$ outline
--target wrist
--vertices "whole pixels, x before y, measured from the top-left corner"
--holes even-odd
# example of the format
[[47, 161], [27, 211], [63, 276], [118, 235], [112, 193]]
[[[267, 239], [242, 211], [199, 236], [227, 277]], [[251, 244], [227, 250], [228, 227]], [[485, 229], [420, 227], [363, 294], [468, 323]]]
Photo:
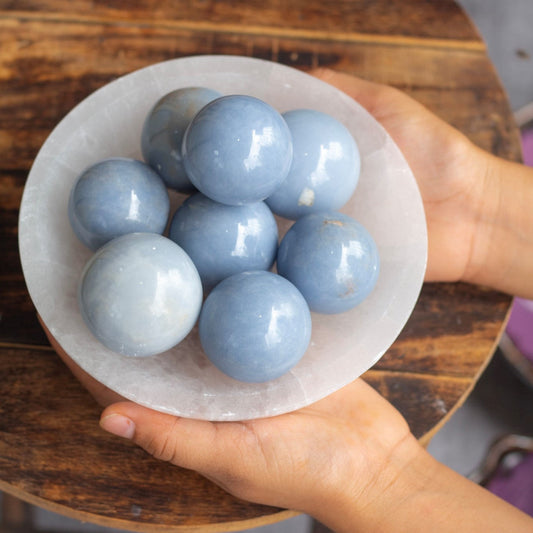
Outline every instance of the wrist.
[[533, 270], [533, 209], [533, 169], [520, 164], [503, 160], [487, 153], [483, 153], [482, 159], [485, 170], [482, 189], [476, 215], [476, 228], [472, 242], [468, 264], [462, 277], [462, 281], [484, 285], [510, 294], [533, 298], [533, 285], [530, 274]]
[[[337, 533], [380, 532], [396, 531], [395, 521], [403, 505], [407, 505], [410, 499], [414, 501], [423, 490], [426, 483], [431, 478], [430, 471], [434, 464], [433, 460], [412, 434], [408, 434], [390, 453], [377, 452], [378, 457], [368, 458], [366, 475], [359, 474], [358, 479], [353, 479], [348, 470], [344, 473], [346, 477], [342, 482], [336, 481], [334, 490], [322, 496], [320, 501], [310, 509], [304, 510]], [[362, 478], [366, 478], [366, 483], [362, 484]]]

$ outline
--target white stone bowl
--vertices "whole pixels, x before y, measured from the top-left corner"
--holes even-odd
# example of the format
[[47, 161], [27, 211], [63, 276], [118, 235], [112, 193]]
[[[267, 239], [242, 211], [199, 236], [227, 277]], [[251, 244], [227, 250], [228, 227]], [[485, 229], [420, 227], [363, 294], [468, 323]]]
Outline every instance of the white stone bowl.
[[[74, 361], [97, 380], [128, 399], [157, 410], [182, 416], [214, 420], [240, 420], [276, 415], [308, 405], [343, 387], [373, 366], [395, 340], [409, 318], [420, 292], [426, 267], [427, 235], [423, 205], [414, 177], [401, 152], [384, 129], [355, 101], [337, 89], [300, 71], [273, 62], [237, 56], [198, 56], [167, 61], [144, 68], [113, 81], [86, 98], [63, 119], [47, 139], [34, 162], [24, 190], [19, 223], [19, 245], [25, 279], [34, 305], [52, 334]], [[375, 290], [361, 305], [349, 312], [337, 315], [313, 315], [313, 332], [310, 347], [300, 362], [286, 375], [265, 384], [245, 384], [227, 377], [210, 364], [202, 351], [196, 327], [179, 345], [164, 353], [150, 358], [134, 358], [118, 355], [102, 346], [92, 335], [82, 320], [77, 303], [77, 290], [81, 271], [92, 253], [76, 239], [69, 225], [67, 207], [70, 190], [79, 173], [89, 165], [110, 156], [141, 157], [140, 136], [144, 118], [157, 99], [174, 88], [204, 85], [226, 94], [247, 94], [263, 99], [281, 112], [304, 107], [329, 113], [348, 127], [359, 146], [362, 158], [362, 173], [354, 196], [342, 210], [364, 224], [377, 242], [381, 259], [381, 273]], [[284, 234], [291, 222], [280, 220], [280, 234]], [[174, 207], [184, 200], [179, 194], [171, 194]]]

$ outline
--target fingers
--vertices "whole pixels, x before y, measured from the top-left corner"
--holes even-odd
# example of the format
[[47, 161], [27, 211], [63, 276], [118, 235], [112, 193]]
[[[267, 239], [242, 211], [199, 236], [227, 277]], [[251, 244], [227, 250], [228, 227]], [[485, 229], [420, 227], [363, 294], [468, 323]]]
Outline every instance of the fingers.
[[310, 74], [336, 87], [350, 96], [360, 103], [372, 113], [376, 105], [375, 96], [376, 90], [380, 87], [379, 85], [350, 75], [325, 68], [320, 68], [311, 71]]
[[327, 68], [322, 67], [311, 70], [310, 74], [350, 94], [359, 92], [360, 90], [365, 91], [371, 88], [376, 88], [380, 86], [379, 84], [365, 80], [363, 78]]
[[[427, 133], [431, 128], [444, 126], [443, 122], [435, 116], [422, 104], [404, 92], [391, 86], [369, 81], [346, 73], [321, 68], [311, 71], [311, 74], [336, 87], [354, 99], [379, 121], [389, 132], [396, 142], [402, 146], [406, 129], [412, 130], [416, 123], [422, 124], [420, 128], [420, 133]], [[412, 137], [407, 138], [412, 144]], [[427, 120], [431, 124], [426, 124]]]

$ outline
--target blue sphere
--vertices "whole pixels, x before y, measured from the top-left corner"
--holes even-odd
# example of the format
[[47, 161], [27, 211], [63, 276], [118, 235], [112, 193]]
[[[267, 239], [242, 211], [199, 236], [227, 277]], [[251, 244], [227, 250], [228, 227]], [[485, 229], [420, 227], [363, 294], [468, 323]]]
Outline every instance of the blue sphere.
[[186, 251], [196, 265], [205, 289], [209, 290], [219, 282], [231, 275], [248, 270], [269, 270], [274, 263], [278, 244], [278, 228], [273, 215], [267, 205], [263, 201], [239, 206], [232, 206], [215, 202], [199, 192], [187, 199], [178, 209], [174, 215], [170, 226], [169, 237]]
[[200, 311], [203, 297], [201, 282], [195, 266], [185, 252], [171, 240], [158, 234], [142, 233], [133, 233], [114, 239], [98, 250], [88, 262], [83, 272], [78, 295], [81, 314], [92, 333], [106, 347], [120, 354], [131, 356], [151, 356], [165, 351], [176, 345], [188, 334], [195, 324]]
[[283, 238], [278, 249], [277, 266], [279, 274], [291, 281], [300, 291], [308, 303], [311, 310], [319, 313], [330, 314], [344, 312], [360, 304], [370, 293], [376, 284], [379, 273], [379, 256], [377, 247], [371, 235], [361, 224], [349, 216], [336, 212], [307, 214], [294, 223]]
[[343, 124], [330, 115], [310, 109], [299, 109], [286, 112], [283, 116], [287, 123], [292, 136], [293, 150], [292, 164], [287, 177], [266, 201], [274, 213], [293, 220], [310, 213], [341, 208], [351, 197], [358, 183], [360, 172], [360, 154], [356, 143], [349, 131]]
[[199, 325], [200, 340], [207, 356], [216, 367], [229, 376], [240, 381], [258, 383], [276, 379], [288, 371], [302, 358], [309, 344], [311, 333], [311, 318], [308, 306], [299, 291], [287, 280], [273, 273], [264, 271], [256, 271], [237, 274], [226, 279], [216, 286], [207, 298], [200, 314]]
[[71, 191], [68, 207], [68, 215], [73, 231], [80, 240], [93, 251], [112, 239], [125, 234], [136, 232], [149, 232], [162, 234], [167, 224], [170, 209], [168, 192], [163, 182], [156, 172], [143, 162], [126, 158], [110, 158], [92, 165], [79, 176]]
[[147, 116], [144, 123], [141, 138], [141, 146], [144, 159], [152, 168], [158, 172], [168, 187], [184, 193], [194, 191], [195, 187], [191, 183], [183, 167], [181, 150], [184, 133], [189, 124], [200, 109], [213, 100], [221, 96], [220, 92], [202, 87], [188, 87], [175, 90], [165, 95], [158, 100]]
[[217, 99], [206, 106], [195, 116], [185, 134], [182, 151], [185, 169], [192, 183], [205, 195], [218, 202], [233, 205], [239, 205], [261, 201], [270, 195], [286, 177], [292, 160], [292, 145], [290, 133], [286, 123], [280, 114], [268, 104], [259, 99], [249, 96], [231, 95]]

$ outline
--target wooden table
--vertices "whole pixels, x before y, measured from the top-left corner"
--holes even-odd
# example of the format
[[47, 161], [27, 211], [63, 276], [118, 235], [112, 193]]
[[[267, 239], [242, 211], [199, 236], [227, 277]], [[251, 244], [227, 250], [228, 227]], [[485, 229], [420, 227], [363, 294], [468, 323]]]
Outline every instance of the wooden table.
[[[157, 462], [140, 449], [100, 432], [97, 422], [100, 410], [48, 346], [23, 281], [17, 247], [17, 215], [25, 180], [38, 149], [58, 121], [85, 96], [120, 75], [158, 61], [195, 54], [218, 53], [257, 56], [304, 69], [325, 66], [393, 85], [406, 91], [485, 148], [507, 159], [520, 160], [519, 140], [508, 103], [477, 32], [454, 1], [407, 0], [296, 0], [292, 2], [243, 0], [195, 1], [148, 0], [131, 2], [21, 0], [16, 2], [0, 1], [0, 393], [0, 489], [32, 503], [86, 521], [138, 531], [176, 531], [203, 525], [201, 531], [223, 531], [251, 527], [287, 518], [292, 512], [246, 503], [233, 498], [197, 474]], [[462, 284], [426, 284], [413, 314], [400, 337], [384, 358], [364, 377], [404, 413], [417, 437], [426, 442], [464, 400], [493, 353], [510, 305], [510, 298], [495, 292]]]

